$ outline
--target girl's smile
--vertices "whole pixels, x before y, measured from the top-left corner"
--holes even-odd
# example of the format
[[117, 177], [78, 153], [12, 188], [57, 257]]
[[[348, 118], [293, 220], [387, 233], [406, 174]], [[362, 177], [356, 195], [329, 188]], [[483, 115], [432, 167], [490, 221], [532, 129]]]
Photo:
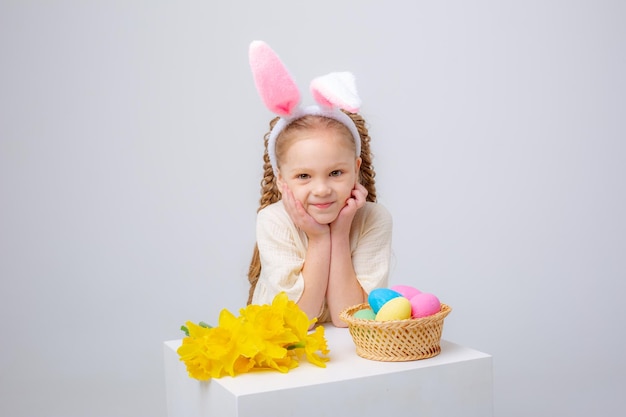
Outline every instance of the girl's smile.
[[334, 203], [317, 203], [319, 204], [314, 204], [312, 205], [320, 209], [326, 209], [332, 205]]

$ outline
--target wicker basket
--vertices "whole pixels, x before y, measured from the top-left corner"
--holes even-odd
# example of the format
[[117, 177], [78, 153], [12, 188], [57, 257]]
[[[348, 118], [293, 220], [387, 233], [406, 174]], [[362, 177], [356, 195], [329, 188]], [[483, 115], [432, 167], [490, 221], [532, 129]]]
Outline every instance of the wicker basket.
[[379, 361], [410, 361], [429, 358], [438, 355], [441, 350], [440, 343], [443, 327], [444, 318], [452, 311], [448, 305], [442, 303], [440, 312], [424, 318], [386, 321], [378, 321], [361, 319], [353, 317], [354, 313], [360, 310], [370, 308], [368, 303], [351, 306], [340, 313], [340, 318], [347, 323], [351, 335], [356, 346], [356, 353], [363, 358]]

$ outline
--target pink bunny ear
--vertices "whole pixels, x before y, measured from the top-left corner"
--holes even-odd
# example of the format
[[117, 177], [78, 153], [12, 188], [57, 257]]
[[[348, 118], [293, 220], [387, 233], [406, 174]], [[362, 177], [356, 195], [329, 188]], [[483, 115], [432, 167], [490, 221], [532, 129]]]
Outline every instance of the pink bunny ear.
[[250, 46], [249, 51], [249, 59], [256, 87], [267, 108], [271, 111], [281, 116], [290, 116], [300, 101], [300, 93], [298, 87], [282, 62], [275, 52], [264, 41], [253, 41]]
[[354, 113], [358, 112], [361, 102], [357, 92], [355, 79], [352, 73], [348, 72], [335, 72], [314, 79], [309, 86], [314, 99], [321, 105], [328, 107], [337, 107], [348, 111]]

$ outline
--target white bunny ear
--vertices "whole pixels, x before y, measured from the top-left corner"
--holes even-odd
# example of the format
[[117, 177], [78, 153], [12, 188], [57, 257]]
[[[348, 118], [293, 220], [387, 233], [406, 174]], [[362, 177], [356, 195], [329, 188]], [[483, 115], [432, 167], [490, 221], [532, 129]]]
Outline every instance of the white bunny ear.
[[357, 93], [355, 78], [353, 74], [349, 72], [336, 72], [315, 78], [310, 85], [310, 89], [313, 97], [318, 104], [328, 107], [336, 107], [354, 113], [358, 112], [361, 105], [361, 101]]
[[249, 59], [256, 86], [259, 93], [265, 104], [269, 110], [281, 116], [290, 116], [298, 105], [300, 101], [300, 92], [295, 82], [278, 56], [264, 41], [253, 41], [249, 48]]

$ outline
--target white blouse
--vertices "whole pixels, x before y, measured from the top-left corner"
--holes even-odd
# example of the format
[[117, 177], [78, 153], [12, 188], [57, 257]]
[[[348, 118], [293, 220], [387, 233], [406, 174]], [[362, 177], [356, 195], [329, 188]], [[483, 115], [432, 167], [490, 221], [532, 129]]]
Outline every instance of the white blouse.
[[[261, 272], [253, 295], [252, 304], [269, 304], [279, 292], [284, 291], [291, 300], [298, 301], [304, 291], [304, 280], [302, 272], [308, 241], [306, 234], [295, 226], [285, 209], [282, 200], [264, 208], [258, 212], [256, 233], [261, 263]], [[358, 280], [364, 291], [368, 293], [375, 288], [386, 287], [388, 282], [391, 260], [392, 226], [392, 217], [385, 207], [378, 203], [367, 202], [355, 214], [350, 233], [350, 244], [354, 269]], [[329, 318], [324, 305], [320, 320]]]

